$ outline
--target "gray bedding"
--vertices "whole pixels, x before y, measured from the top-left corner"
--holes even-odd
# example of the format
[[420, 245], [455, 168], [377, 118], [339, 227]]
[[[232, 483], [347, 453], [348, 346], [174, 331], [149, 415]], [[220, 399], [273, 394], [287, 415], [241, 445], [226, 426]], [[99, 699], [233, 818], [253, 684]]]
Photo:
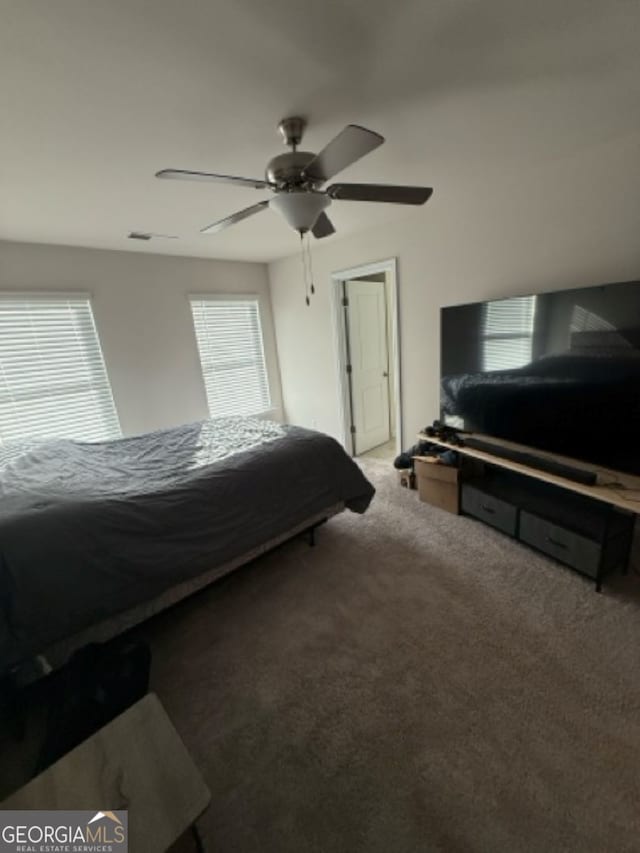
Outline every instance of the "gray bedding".
[[60, 440], [22, 447], [0, 448], [0, 668], [45, 649], [48, 645], [163, 592], [168, 588], [238, 556], [284, 532], [339, 501], [355, 512], [365, 512], [375, 490], [336, 441], [317, 432], [255, 419], [222, 418], [112, 442], [89, 444]]

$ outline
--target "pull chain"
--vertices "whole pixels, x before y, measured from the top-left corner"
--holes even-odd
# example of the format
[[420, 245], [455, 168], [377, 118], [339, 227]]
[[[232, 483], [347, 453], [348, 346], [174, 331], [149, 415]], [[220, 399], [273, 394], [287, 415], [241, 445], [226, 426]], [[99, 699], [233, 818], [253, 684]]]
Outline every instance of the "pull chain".
[[301, 258], [303, 278], [303, 282], [305, 294], [305, 301], [307, 306], [311, 305], [308, 290], [308, 282], [307, 263], [305, 254], [304, 239], [304, 233], [300, 230], [300, 238]]
[[306, 250], [306, 246], [303, 237], [303, 254], [305, 261], [305, 277], [307, 293], [307, 305], [311, 304], [310, 303], [310, 295], [313, 294], [313, 284], [311, 280], [311, 276], [310, 272], [309, 263], [308, 253]]
[[300, 239], [301, 259], [306, 306], [310, 306], [310, 295], [314, 295], [315, 291], [312, 258], [309, 232], [306, 233], [306, 245], [305, 242], [305, 233], [300, 230]]
[[307, 231], [307, 252], [308, 266], [310, 286], [310, 291], [312, 295], [315, 295], [315, 291], [313, 269], [311, 248], [311, 244], [310, 235]]

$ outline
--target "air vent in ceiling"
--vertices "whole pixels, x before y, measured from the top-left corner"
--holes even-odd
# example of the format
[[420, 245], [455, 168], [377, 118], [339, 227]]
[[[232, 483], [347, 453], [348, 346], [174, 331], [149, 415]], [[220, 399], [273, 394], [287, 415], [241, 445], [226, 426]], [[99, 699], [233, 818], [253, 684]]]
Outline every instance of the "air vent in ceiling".
[[153, 238], [170, 239], [177, 239], [177, 235], [171, 235], [149, 232], [132, 231], [128, 234], [128, 238], [137, 240], [148, 241]]

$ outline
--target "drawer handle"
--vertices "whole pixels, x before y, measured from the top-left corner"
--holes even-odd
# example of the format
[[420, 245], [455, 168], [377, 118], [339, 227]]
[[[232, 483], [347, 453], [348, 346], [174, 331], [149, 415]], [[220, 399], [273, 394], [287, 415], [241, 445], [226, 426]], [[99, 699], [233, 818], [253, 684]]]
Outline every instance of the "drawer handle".
[[546, 538], [548, 542], [555, 546], [563, 549], [567, 549], [567, 545], [554, 539], [553, 537], [549, 536], [546, 537]]
[[483, 510], [490, 514], [495, 514], [495, 509], [489, 505], [483, 504], [482, 503], [481, 507]]

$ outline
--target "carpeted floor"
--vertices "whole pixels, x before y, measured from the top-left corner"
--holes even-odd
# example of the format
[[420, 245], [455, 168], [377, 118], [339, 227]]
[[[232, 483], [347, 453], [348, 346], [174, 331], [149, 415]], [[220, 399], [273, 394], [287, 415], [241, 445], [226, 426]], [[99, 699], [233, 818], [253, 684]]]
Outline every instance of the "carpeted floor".
[[397, 456], [396, 440], [393, 438], [381, 445], [375, 447], [358, 456], [358, 461], [366, 465], [368, 460], [383, 460], [392, 463], [393, 459]]
[[379, 491], [365, 517], [344, 513], [321, 530], [314, 550], [298, 539], [154, 620], [144, 628], [154, 650], [153, 684], [210, 786], [213, 804], [199, 823], [208, 853], [249, 853], [469, 851], [573, 851], [640, 851], [640, 579], [618, 578], [599, 596], [584, 579], [476, 522], [431, 508], [397, 485], [395, 473], [384, 463], [368, 459], [363, 465]]

